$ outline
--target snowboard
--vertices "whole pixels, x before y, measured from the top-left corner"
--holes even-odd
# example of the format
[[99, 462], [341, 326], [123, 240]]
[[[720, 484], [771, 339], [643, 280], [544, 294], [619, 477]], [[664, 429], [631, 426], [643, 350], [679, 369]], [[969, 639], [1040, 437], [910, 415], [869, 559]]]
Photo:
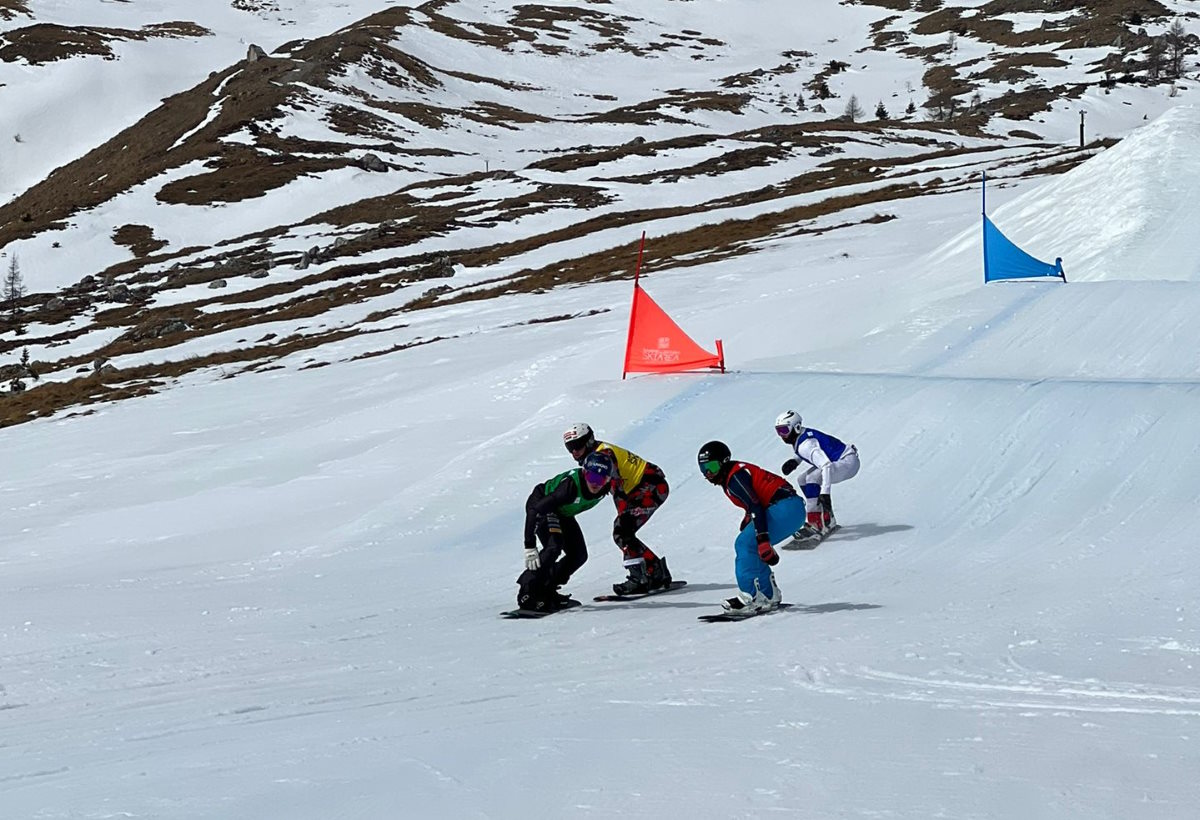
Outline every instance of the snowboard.
[[595, 596], [593, 600], [597, 602], [609, 602], [632, 601], [638, 600], [656, 595], [681, 589], [687, 585], [687, 581], [672, 581], [668, 587], [649, 592], [629, 595], [612, 594]]
[[812, 538], [800, 540], [792, 538], [780, 544], [778, 549], [791, 550], [810, 550], [815, 548], [840, 529], [840, 525], [836, 524], [819, 538]]
[[578, 607], [583, 604], [579, 601], [572, 599], [563, 604], [561, 608], [551, 611], [544, 611], [521, 609], [506, 611], [500, 613], [501, 617], [509, 619], [539, 619], [551, 615]]
[[768, 615], [773, 613], [790, 607], [791, 603], [781, 603], [774, 609], [763, 612], [756, 612], [752, 614], [739, 615], [723, 612], [715, 614], [705, 615], [698, 616], [698, 620], [711, 623], [720, 622], [728, 622], [749, 620], [762, 615]]

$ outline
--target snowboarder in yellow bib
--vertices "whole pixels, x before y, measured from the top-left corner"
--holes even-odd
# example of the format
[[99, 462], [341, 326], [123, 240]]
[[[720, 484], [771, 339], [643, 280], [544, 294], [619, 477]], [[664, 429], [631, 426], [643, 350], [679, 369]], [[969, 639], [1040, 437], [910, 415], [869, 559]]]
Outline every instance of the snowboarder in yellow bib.
[[606, 453], [613, 459], [618, 475], [613, 479], [612, 494], [617, 513], [613, 529], [614, 542], [621, 548], [628, 577], [624, 582], [612, 586], [617, 595], [642, 594], [670, 587], [671, 577], [665, 559], [657, 555], [637, 537], [636, 533], [665, 501], [669, 493], [669, 486], [661, 469], [632, 452], [607, 442], [597, 440], [591, 427], [584, 423], [575, 423], [563, 433], [564, 446], [579, 465], [592, 453]]

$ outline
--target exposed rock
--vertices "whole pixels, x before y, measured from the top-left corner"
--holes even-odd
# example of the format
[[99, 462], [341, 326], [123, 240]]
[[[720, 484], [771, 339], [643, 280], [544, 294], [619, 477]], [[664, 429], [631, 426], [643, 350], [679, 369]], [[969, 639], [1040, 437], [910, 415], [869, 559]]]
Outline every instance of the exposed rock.
[[23, 364], [12, 364], [0, 366], [0, 382], [11, 381], [17, 381], [27, 378], [37, 378], [32, 370]]
[[215, 279], [208, 284], [209, 289], [218, 289], [226, 287], [228, 283], [225, 279]]
[[269, 274], [269, 270], [261, 268], [255, 270], [248, 274], [248, 278], [256, 278], [254, 279], [266, 278]]
[[156, 339], [189, 330], [190, 326], [183, 320], [176, 318], [164, 318], [146, 322], [130, 330], [123, 338], [133, 341], [139, 341], [149, 339]]
[[423, 267], [416, 272], [414, 279], [421, 280], [436, 278], [451, 278], [454, 274], [454, 265], [450, 258], [445, 256], [441, 256], [436, 258], [432, 263]]
[[364, 170], [370, 172], [386, 172], [390, 169], [388, 165], [374, 153], [367, 153], [358, 160], [358, 166]]
[[253, 63], [266, 58], [268, 54], [261, 47], [255, 44], [251, 44], [247, 51], [246, 62]]

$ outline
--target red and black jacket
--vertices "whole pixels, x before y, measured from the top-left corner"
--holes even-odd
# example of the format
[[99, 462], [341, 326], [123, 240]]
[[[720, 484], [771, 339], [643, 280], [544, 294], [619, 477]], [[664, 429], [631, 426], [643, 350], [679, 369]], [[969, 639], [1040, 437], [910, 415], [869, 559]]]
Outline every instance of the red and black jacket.
[[766, 508], [777, 501], [796, 495], [796, 491], [785, 478], [750, 463], [734, 461], [728, 464], [723, 476], [722, 487], [731, 502], [747, 511], [740, 528], [744, 528], [748, 522], [753, 522], [758, 540], [768, 536]]

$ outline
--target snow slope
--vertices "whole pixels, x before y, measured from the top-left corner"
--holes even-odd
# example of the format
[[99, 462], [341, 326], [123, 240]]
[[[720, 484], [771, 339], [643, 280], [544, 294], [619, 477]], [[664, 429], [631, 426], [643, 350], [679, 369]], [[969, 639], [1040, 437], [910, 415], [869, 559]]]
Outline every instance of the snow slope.
[[[1134, 280], [1200, 280], [1200, 258], [1194, 250], [1194, 238], [1200, 230], [1200, 216], [1190, 202], [1200, 183], [1200, 170], [1190, 161], [1200, 147], [1200, 107], [1180, 104], [1137, 130], [1110, 151], [1050, 181], [1036, 191], [1012, 202], [1003, 188], [989, 195], [989, 215], [1005, 234], [1038, 258], [1071, 260], [1067, 273], [1069, 281]], [[930, 258], [927, 264], [957, 266], [966, 265], [979, 257], [980, 232], [968, 230], [939, 254]]]
[[[630, 283], [613, 282], [434, 307], [231, 380], [202, 372], [159, 394], [0, 430], [0, 816], [18, 818], [664, 818], [1087, 818], [1189, 820], [1200, 810], [1200, 637], [1194, 514], [1200, 495], [1199, 294], [1190, 209], [1175, 206], [1200, 172], [1194, 109], [1177, 108], [1055, 180], [996, 174], [990, 212], [1004, 232], [1037, 255], [1063, 255], [1070, 282], [980, 284], [977, 189], [888, 203], [889, 221], [773, 238], [742, 256], [646, 275], [645, 288], [701, 343], [724, 338], [731, 373], [618, 379]], [[525, 499], [532, 485], [570, 466], [558, 433], [577, 419], [664, 467], [672, 496], [643, 532], [688, 590], [628, 605], [589, 603], [622, 575], [607, 504], [580, 517], [592, 556], [566, 589], [590, 604], [543, 621], [507, 622], [495, 614], [513, 605]], [[860, 447], [863, 473], [833, 492], [843, 530], [813, 552], [786, 552], [776, 574], [791, 610], [741, 625], [698, 623], [733, 591], [732, 541], [741, 514], [697, 474], [695, 450], [718, 436], [740, 457], [774, 468], [789, 455], [770, 427], [786, 407]], [[529, 252], [540, 265], [635, 238], [592, 235]], [[694, 216], [646, 224], [650, 241]], [[1114, 130], [1133, 115], [1114, 111]]]
[[[531, 302], [518, 295], [436, 312], [457, 338], [333, 367], [203, 381], [78, 417], [0, 430], [4, 456], [0, 776], [9, 817], [605, 817], [1188, 818], [1196, 816], [1200, 684], [1193, 512], [1200, 499], [1200, 391], [1192, 328], [1200, 286], [1182, 270], [1089, 282], [979, 286], [975, 265], [939, 266], [924, 285], [938, 297], [911, 314], [891, 261], [940, 253], [920, 227], [948, 220], [977, 225], [972, 193], [904, 202], [896, 220], [836, 240], [854, 253], [836, 262], [827, 237], [791, 238], [770, 252], [648, 277], [646, 287], [701, 341], [724, 335], [735, 373], [618, 380], [627, 283], [558, 290], [537, 297], [540, 315], [609, 310], [573, 321], [527, 324]], [[644, 531], [689, 590], [640, 603], [595, 605], [535, 623], [498, 620], [516, 590], [523, 502], [532, 484], [568, 466], [557, 432], [575, 418], [664, 466], [672, 497]], [[834, 492], [843, 531], [812, 552], [787, 552], [775, 573], [792, 610], [742, 625], [698, 623], [732, 588], [732, 541], [739, 514], [693, 467], [698, 444], [721, 436], [738, 456], [773, 467], [788, 455], [770, 431], [773, 416], [788, 406], [861, 448], [864, 472]], [[1012, 202], [1033, 203], [1057, 186], [1062, 231], [1149, 155], [1117, 148], [1047, 186], [1014, 179]], [[581, 518], [593, 555], [568, 588], [585, 600], [621, 577], [606, 506]], [[1099, 237], [1146, 218], [1138, 197], [1123, 197], [1091, 219]], [[1029, 203], [1006, 213], [1001, 224], [1018, 237], [1044, 220]], [[1171, 146], [1191, 122], [1181, 111], [1146, 130]], [[844, 322], [879, 325], [862, 343], [827, 346]], [[1174, 165], [1155, 180], [1196, 174], [1196, 152], [1167, 153]], [[1152, 243], [1184, 260], [1189, 249], [1164, 233]]]

